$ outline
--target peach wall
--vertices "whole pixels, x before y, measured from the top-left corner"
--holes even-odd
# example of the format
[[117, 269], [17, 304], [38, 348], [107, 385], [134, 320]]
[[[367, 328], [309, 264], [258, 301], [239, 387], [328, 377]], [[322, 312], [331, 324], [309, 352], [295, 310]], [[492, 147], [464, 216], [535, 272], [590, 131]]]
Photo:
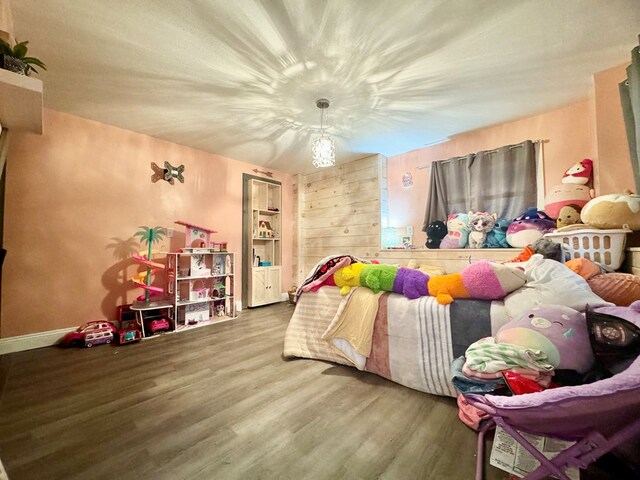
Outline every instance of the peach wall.
[[[133, 236], [139, 225], [173, 227], [177, 230], [172, 243], [166, 242], [156, 247], [166, 251], [176, 248], [185, 239], [180, 227], [172, 222], [181, 219], [218, 230], [213, 239], [229, 241], [229, 250], [237, 253], [236, 297], [241, 299], [242, 221], [242, 173], [251, 173], [256, 166], [51, 110], [44, 110], [44, 136], [15, 133], [11, 140], [7, 169], [4, 246], [8, 251], [3, 270], [1, 338], [80, 325], [86, 321], [101, 318], [114, 319], [115, 305], [132, 301], [140, 292], [128, 279], [139, 269], [129, 259], [131, 252], [141, 249]], [[292, 284], [291, 256], [293, 176], [274, 171], [274, 178], [283, 184], [283, 292]], [[162, 181], [154, 184], [150, 182], [152, 160], [162, 166], [165, 160], [174, 165], [185, 164], [185, 183], [172, 185]]]
[[[421, 231], [427, 195], [430, 169], [417, 170], [417, 166], [427, 164], [431, 162], [482, 150], [493, 149], [504, 145], [519, 143], [525, 140], [544, 139], [545, 175], [545, 184], [546, 188], [560, 182], [563, 172], [574, 163], [584, 158], [595, 158], [595, 144], [591, 108], [591, 101], [587, 100], [570, 105], [566, 107], [542, 114], [456, 136], [446, 142], [388, 158], [389, 214], [390, 226], [397, 227], [414, 225], [414, 244], [423, 247], [426, 237]], [[402, 177], [405, 172], [410, 172], [414, 180], [413, 187], [406, 189], [402, 187]]]
[[624, 124], [624, 120], [619, 92], [619, 85], [626, 77], [626, 71], [627, 63], [595, 74], [594, 79], [595, 101], [595, 116], [597, 143], [597, 159], [600, 166], [598, 176], [600, 193], [618, 193], [628, 189], [635, 192], [635, 185], [628, 144]]

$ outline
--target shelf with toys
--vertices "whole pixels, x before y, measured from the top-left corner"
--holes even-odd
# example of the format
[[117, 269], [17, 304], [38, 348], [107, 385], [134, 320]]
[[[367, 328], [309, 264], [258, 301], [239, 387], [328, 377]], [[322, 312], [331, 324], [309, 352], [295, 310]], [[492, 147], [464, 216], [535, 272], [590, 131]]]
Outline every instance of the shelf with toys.
[[215, 231], [184, 222], [175, 222], [185, 227], [185, 247], [176, 252], [167, 253], [167, 295], [172, 299], [174, 308], [175, 330], [179, 331], [232, 319], [236, 317], [235, 302], [235, 253], [227, 251], [227, 242], [209, 243], [209, 236]]

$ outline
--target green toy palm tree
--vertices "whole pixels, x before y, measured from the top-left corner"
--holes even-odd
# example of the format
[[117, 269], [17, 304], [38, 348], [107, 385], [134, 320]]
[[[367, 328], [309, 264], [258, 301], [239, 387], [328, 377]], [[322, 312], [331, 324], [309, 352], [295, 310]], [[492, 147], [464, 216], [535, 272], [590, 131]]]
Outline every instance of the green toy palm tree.
[[[152, 252], [152, 246], [153, 244], [161, 241], [166, 233], [166, 230], [162, 227], [158, 226], [151, 228], [144, 226], [139, 226], [140, 230], [133, 235], [136, 237], [140, 237], [140, 242], [148, 245], [147, 260], [151, 260]], [[150, 285], [151, 277], [151, 268], [147, 265], [147, 272], [145, 281], [146, 285]], [[145, 302], [149, 302], [150, 296], [149, 290], [145, 290]]]

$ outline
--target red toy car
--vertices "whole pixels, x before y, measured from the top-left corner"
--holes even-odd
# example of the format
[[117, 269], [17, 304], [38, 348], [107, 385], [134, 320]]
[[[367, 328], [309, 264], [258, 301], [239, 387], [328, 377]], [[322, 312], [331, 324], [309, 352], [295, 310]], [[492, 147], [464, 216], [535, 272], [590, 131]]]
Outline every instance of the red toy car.
[[105, 343], [111, 343], [117, 330], [114, 325], [106, 320], [99, 320], [86, 323], [74, 331], [67, 333], [60, 344], [63, 346], [82, 346], [91, 347], [98, 344]]
[[146, 322], [147, 329], [149, 333], [155, 333], [161, 331], [168, 331], [171, 329], [171, 325], [167, 319], [163, 317], [164, 318], [159, 318], [150, 320]]

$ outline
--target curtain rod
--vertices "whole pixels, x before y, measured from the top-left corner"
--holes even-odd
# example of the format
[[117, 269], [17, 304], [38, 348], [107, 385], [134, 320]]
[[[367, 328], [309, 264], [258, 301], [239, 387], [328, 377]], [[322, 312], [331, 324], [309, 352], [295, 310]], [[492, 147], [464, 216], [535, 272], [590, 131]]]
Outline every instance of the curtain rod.
[[[419, 170], [431, 168], [431, 163], [427, 164], [419, 165], [416, 168]], [[531, 142], [534, 144], [540, 143], [542, 144], [546, 143], [550, 140], [540, 139], [538, 139]], [[500, 148], [504, 148], [502, 147], [494, 149], [483, 151], [485, 153], [493, 153], [497, 152]], [[517, 148], [521, 147], [523, 145], [519, 144], [517, 145], [513, 145], [509, 146], [510, 149]], [[463, 156], [459, 157], [455, 157], [458, 158], [462, 158]], [[445, 161], [443, 160], [437, 160], [440, 161]]]

